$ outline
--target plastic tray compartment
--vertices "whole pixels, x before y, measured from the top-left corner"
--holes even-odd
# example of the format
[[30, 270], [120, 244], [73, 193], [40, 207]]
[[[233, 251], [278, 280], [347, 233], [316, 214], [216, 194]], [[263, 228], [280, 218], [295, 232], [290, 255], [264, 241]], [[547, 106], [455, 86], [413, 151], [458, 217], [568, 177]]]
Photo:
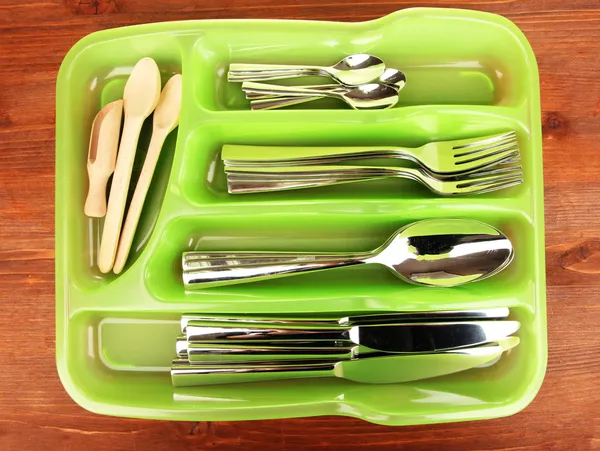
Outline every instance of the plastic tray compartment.
[[[543, 380], [547, 359], [546, 327], [542, 160], [539, 85], [536, 61], [528, 42], [514, 24], [500, 16], [467, 10], [412, 8], [372, 21], [357, 23], [261, 20], [171, 22], [112, 29], [89, 35], [76, 44], [63, 61], [57, 84], [56, 202], [56, 301], [57, 365], [62, 382], [75, 401], [87, 409], [101, 414], [175, 420], [234, 420], [344, 414], [380, 424], [399, 425], [492, 418], [517, 413], [534, 398]], [[388, 385], [359, 384], [339, 379], [298, 380], [173, 389], [169, 372], [180, 315], [185, 312], [222, 313], [350, 313], [401, 310], [481, 308], [511, 306], [512, 316], [521, 321], [521, 344], [493, 366], [428, 380]], [[510, 130], [516, 130], [522, 153], [525, 183], [510, 189], [478, 196], [442, 198], [413, 182], [393, 180], [255, 195], [228, 195], [218, 152], [224, 143], [267, 145], [419, 145], [431, 140], [455, 139]], [[516, 258], [509, 268], [493, 278], [463, 287], [435, 289], [406, 285], [384, 268], [360, 267], [185, 293], [180, 278], [180, 257], [184, 250], [365, 250], [377, 246], [399, 227], [417, 220], [437, 217], [474, 218], [500, 228], [514, 241]], [[169, 138], [163, 150], [125, 271], [118, 276], [101, 274], [94, 265], [102, 222], [84, 217], [83, 206], [87, 188], [85, 165], [91, 121], [101, 106], [122, 95], [124, 83], [135, 62], [147, 55], [157, 60], [165, 82], [172, 73], [182, 72], [184, 91], [180, 125]], [[373, 53], [406, 73], [408, 83], [396, 108], [376, 111], [354, 111], [332, 100], [296, 108], [268, 111], [250, 111], [239, 85], [225, 81], [230, 62], [249, 62], [330, 64], [351, 53]], [[143, 158], [150, 131], [149, 120], [140, 139], [139, 160]]]

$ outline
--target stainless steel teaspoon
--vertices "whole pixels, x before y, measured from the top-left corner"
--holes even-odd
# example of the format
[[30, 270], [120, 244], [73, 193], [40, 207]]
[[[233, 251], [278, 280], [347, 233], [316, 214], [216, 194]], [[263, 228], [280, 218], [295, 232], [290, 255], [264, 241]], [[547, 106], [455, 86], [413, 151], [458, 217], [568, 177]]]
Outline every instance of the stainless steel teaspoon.
[[[251, 100], [251, 107], [256, 110], [263, 109], [273, 109], [295, 105], [323, 98], [325, 95], [300, 97], [298, 96], [280, 96], [255, 94], [247, 91], [246, 98]], [[406, 78], [403, 72], [392, 68], [388, 68], [377, 82], [381, 84], [387, 85], [399, 92], [406, 84]], [[347, 92], [353, 89], [354, 87], [330, 84], [328, 85], [302, 86], [301, 88], [316, 89], [323, 92], [335, 91], [341, 93]]]
[[[379, 83], [391, 86], [392, 87], [399, 91], [406, 85], [406, 77], [404, 73], [396, 69], [387, 68], [381, 77], [374, 81], [375, 83]], [[356, 86], [338, 84], [334, 84], [312, 85], [307, 85], [295, 86], [293, 87], [304, 89], [317, 89], [320, 91], [328, 91], [332, 90], [342, 92], [349, 90]], [[273, 99], [275, 98], [280, 99], [284, 99], [285, 97], [273, 95], [269, 95], [255, 94], [251, 92], [246, 93], [246, 98], [252, 100]], [[281, 85], [271, 85], [274, 87], [278, 87]]]
[[342, 84], [357, 85], [370, 82], [380, 77], [384, 72], [386, 67], [384, 62], [376, 56], [365, 54], [354, 54], [346, 57], [331, 67], [300, 65], [243, 64], [239, 63], [233, 63], [229, 65], [228, 80], [233, 82], [252, 81], [263, 81], [304, 76], [328, 76]]
[[[358, 85], [351, 89], [339, 92], [337, 91], [321, 91], [317, 89], [301, 88], [290, 86], [280, 86], [250, 82], [246, 82], [241, 86], [246, 92], [258, 94], [305, 97], [309, 96], [324, 97], [331, 97], [343, 100], [354, 109], [380, 109], [389, 108], [395, 105], [398, 101], [398, 92], [396, 88], [382, 83], [373, 83]], [[252, 109], [267, 109], [276, 108], [277, 104], [265, 100], [265, 103], [256, 104], [252, 103]]]

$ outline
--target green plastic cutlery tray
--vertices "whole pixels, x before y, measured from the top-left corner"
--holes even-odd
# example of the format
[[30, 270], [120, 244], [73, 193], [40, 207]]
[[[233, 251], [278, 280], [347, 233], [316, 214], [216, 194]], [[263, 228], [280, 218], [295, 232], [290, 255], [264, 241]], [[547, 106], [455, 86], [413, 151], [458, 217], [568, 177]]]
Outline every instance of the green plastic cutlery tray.
[[[538, 72], [535, 57], [525, 37], [511, 21], [497, 15], [458, 9], [415, 8], [402, 10], [376, 20], [357, 23], [269, 20], [224, 20], [157, 23], [101, 31], [82, 38], [65, 57], [57, 80], [56, 149], [56, 352], [58, 372], [69, 395], [84, 408], [101, 414], [171, 420], [241, 420], [341, 414], [381, 424], [400, 425], [481, 419], [511, 415], [526, 407], [537, 393], [544, 376], [547, 357], [543, 205], [542, 147]], [[521, 344], [494, 365], [432, 379], [400, 384], [371, 385], [330, 378], [224, 385], [174, 389], [169, 374], [181, 314], [189, 312], [211, 313], [308, 315], [478, 308], [508, 306], [520, 324]], [[525, 183], [509, 189], [471, 197], [438, 197], [417, 183], [399, 179], [250, 195], [228, 195], [219, 154], [224, 143], [263, 145], [420, 145], [429, 141], [474, 137], [509, 130], [517, 131], [522, 157]], [[479, 219], [501, 229], [513, 242], [516, 255], [511, 265], [496, 277], [460, 287], [436, 289], [405, 284], [384, 268], [365, 266], [186, 293], [181, 282], [181, 252], [188, 250], [250, 250], [357, 251], [375, 248], [401, 226], [417, 220], [442, 217]], [[92, 119], [103, 105], [122, 96], [124, 85], [133, 65], [146, 55], [155, 59], [161, 69], [163, 85], [174, 72], [183, 75], [183, 100], [180, 124], [163, 147], [125, 271], [118, 276], [99, 273], [96, 263], [102, 220], [87, 218], [82, 211], [88, 186], [86, 160]], [[407, 84], [396, 107], [386, 110], [356, 111], [335, 100], [272, 111], [251, 111], [239, 84], [226, 82], [230, 62], [331, 65], [351, 53], [372, 53], [406, 74]], [[151, 119], [143, 128], [131, 188], [135, 186], [151, 130]]]

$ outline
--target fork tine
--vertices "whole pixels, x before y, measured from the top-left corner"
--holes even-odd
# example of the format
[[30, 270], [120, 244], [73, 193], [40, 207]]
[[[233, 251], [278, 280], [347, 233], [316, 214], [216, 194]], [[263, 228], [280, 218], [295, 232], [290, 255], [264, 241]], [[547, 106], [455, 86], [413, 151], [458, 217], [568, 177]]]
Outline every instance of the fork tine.
[[481, 187], [477, 190], [470, 193], [472, 194], [481, 194], [508, 188], [511, 187], [516, 186], [522, 183], [524, 179], [521, 178], [501, 183], [491, 184], [485, 187]]
[[499, 165], [503, 165], [519, 163], [521, 162], [521, 159], [519, 155], [512, 157], [507, 157], [506, 160], [500, 161], [496, 164]]
[[463, 150], [467, 152], [477, 147], [481, 146], [485, 146], [509, 139], [516, 140], [516, 131], [512, 131], [493, 135], [483, 138], [476, 138], [474, 139], [460, 140], [464, 143], [453, 146], [453, 150]]
[[458, 168], [463, 166], [462, 170], [468, 169], [472, 167], [476, 167], [480, 165], [485, 165], [489, 163], [499, 159], [503, 159], [509, 155], [514, 155], [519, 153], [519, 148], [516, 146], [512, 146], [508, 147], [504, 147], [497, 149], [491, 149], [486, 152], [468, 159], [455, 159], [454, 165]]
[[496, 162], [485, 165], [482, 169], [493, 167], [495, 168], [498, 167], [506, 167], [512, 165], [519, 164], [521, 163], [521, 159], [519, 154], [515, 154], [513, 155], [509, 155], [496, 161]]
[[518, 141], [514, 138], [509, 138], [511, 139], [506, 139], [492, 143], [487, 144], [478, 146], [464, 151], [454, 153], [454, 158], [469, 157], [484, 152], [492, 151], [505, 148], [507, 147], [518, 146]]
[[460, 181], [455, 183], [456, 192], [462, 194], [473, 194], [492, 191], [500, 189], [509, 185], [512, 186], [520, 183], [523, 181], [522, 172], [519, 170], [510, 173], [499, 175], [494, 175], [473, 179], [466, 181]]
[[456, 177], [455, 180], [456, 181], [479, 179], [490, 176], [497, 175], [507, 175], [513, 174], [522, 173], [522, 166], [511, 163], [512, 164], [491, 165], [474, 172], [460, 176]]
[[512, 152], [497, 159], [489, 162], [483, 165], [478, 166], [475, 171], [472, 171], [471, 174], [476, 173], [487, 170], [491, 168], [504, 167], [521, 163], [521, 159], [518, 152]]
[[508, 171], [501, 175], [486, 175], [488, 174], [481, 175], [477, 173], [475, 177], [471, 176], [472, 177], [461, 178], [455, 182], [460, 186], [468, 186], [489, 183], [489, 182], [502, 181], [502, 179], [518, 176], [518, 178], [522, 176], [522, 166], [514, 166], [510, 167]]
[[498, 140], [504, 139], [504, 138], [512, 136], [516, 136], [516, 132], [514, 130], [498, 133], [486, 136], [462, 140], [465, 142], [461, 145], [456, 145], [455, 148], [465, 148], [477, 145], [480, 143], [491, 142]]

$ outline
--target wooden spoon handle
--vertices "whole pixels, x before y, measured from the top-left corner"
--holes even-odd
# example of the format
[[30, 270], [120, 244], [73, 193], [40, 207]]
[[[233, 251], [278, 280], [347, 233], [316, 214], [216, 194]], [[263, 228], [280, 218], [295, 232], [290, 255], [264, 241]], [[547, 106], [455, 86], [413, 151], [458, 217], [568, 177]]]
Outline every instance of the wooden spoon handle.
[[119, 274], [125, 265], [133, 240], [145, 200], [162, 147], [168, 134], [168, 130], [158, 129], [154, 130], [142, 170], [139, 177], [129, 208], [128, 213], [121, 234], [120, 238], [113, 270], [114, 274]]
[[108, 273], [112, 268], [115, 257], [125, 209], [130, 180], [134, 162], [137, 145], [143, 122], [143, 118], [135, 117], [126, 117], [117, 159], [116, 167], [112, 182], [98, 259], [98, 265], [101, 272]]
[[108, 179], [107, 177], [95, 176], [89, 176], [89, 188], [84, 207], [84, 212], [87, 217], [100, 218], [105, 216], [107, 210], [106, 195], [106, 186]]

